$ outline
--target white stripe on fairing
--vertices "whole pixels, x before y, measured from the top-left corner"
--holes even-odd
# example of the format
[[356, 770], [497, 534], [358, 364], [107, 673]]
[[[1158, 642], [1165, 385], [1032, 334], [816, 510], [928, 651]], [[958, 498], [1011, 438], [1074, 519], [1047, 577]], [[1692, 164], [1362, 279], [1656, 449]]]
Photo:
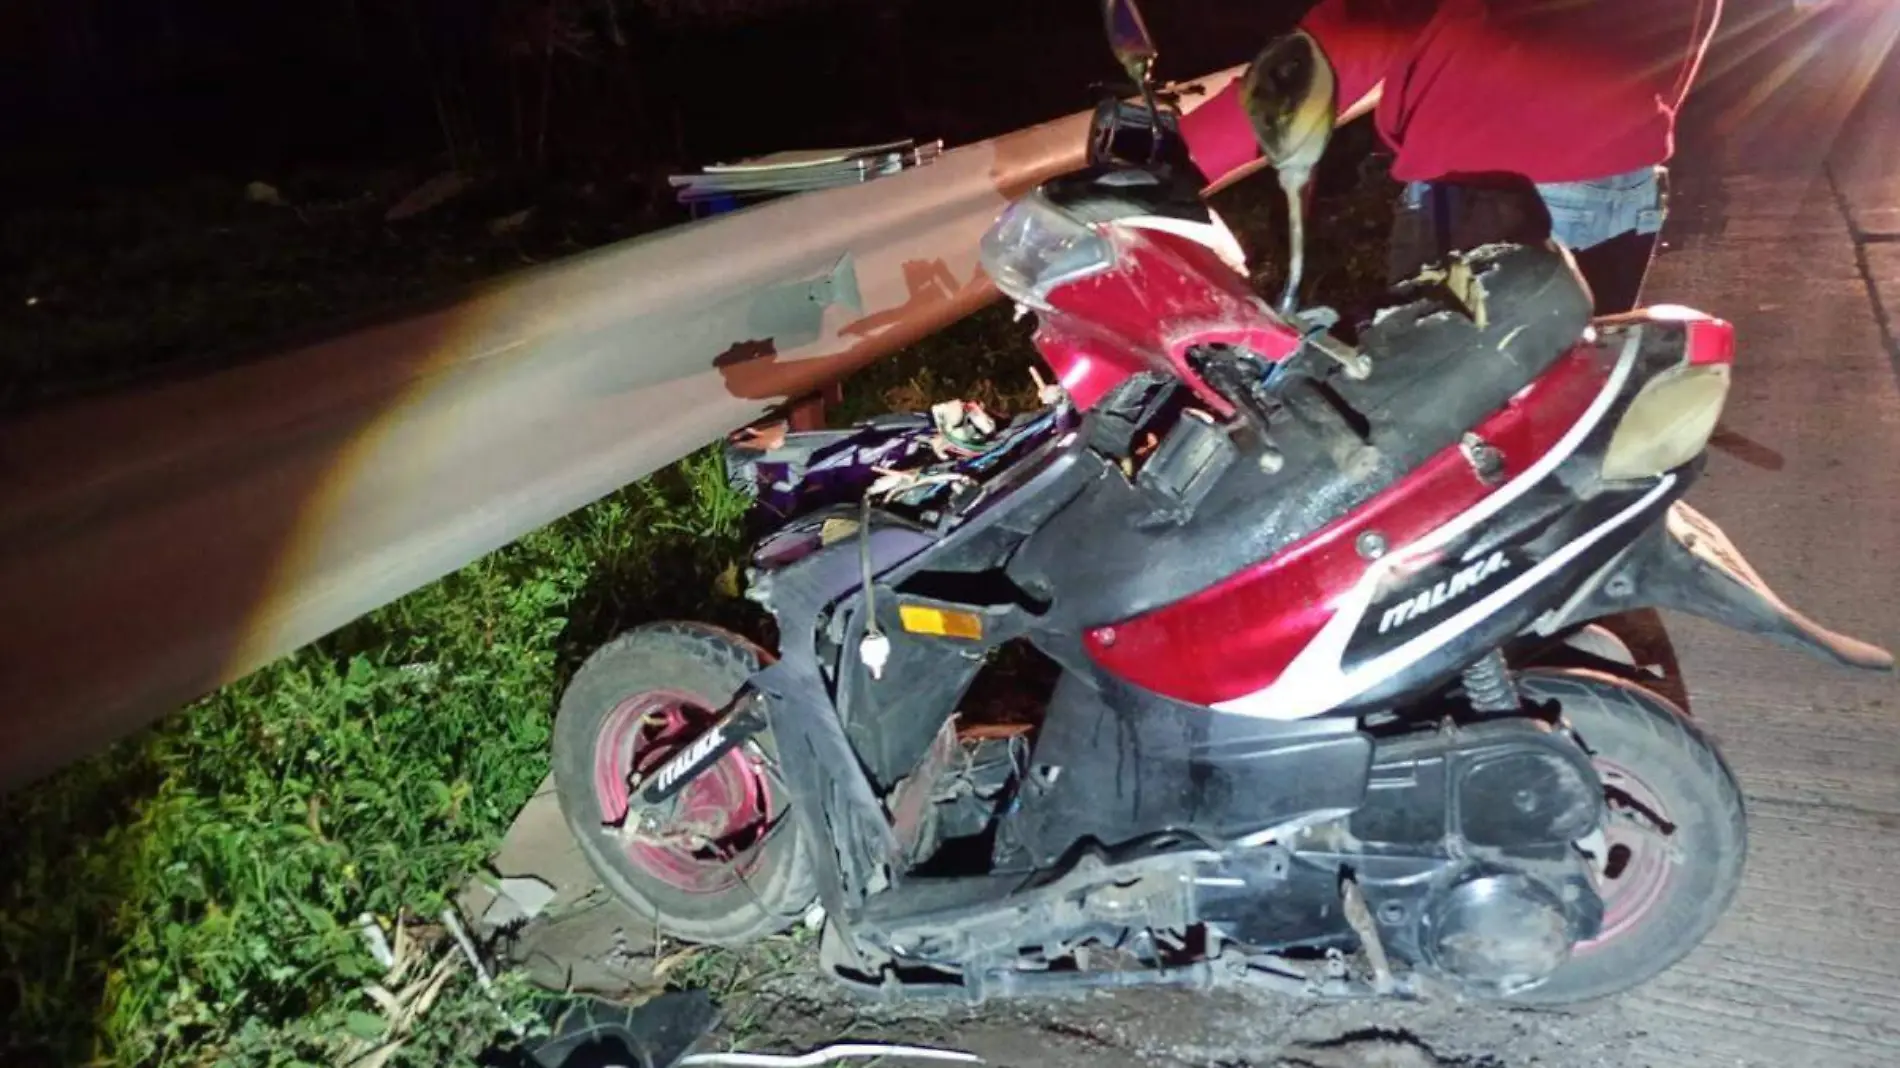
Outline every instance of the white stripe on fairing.
[[1678, 478], [1670, 473], [1641, 498], [1510, 582], [1405, 645], [1381, 655], [1354, 672], [1353, 679], [1359, 683], [1361, 674], [1368, 677], [1361, 690], [1384, 682], [1527, 592], [1575, 559], [1611, 533], [1651, 507], [1671, 489]]
[[1162, 216], [1140, 216], [1115, 219], [1112, 225], [1170, 233], [1187, 239], [1212, 250], [1231, 268], [1244, 277], [1248, 274], [1245, 253], [1234, 234], [1217, 213], [1208, 208], [1213, 223], [1202, 223]]
[[1357, 583], [1341, 596], [1335, 615], [1272, 684], [1259, 691], [1211, 706], [1218, 711], [1256, 718], [1287, 721], [1319, 715], [1391, 677], [1420, 660], [1460, 630], [1502, 606], [1589, 547], [1675, 481], [1673, 475], [1636, 505], [1596, 528], [1457, 616], [1347, 674], [1341, 668], [1345, 651], [1380, 588], [1392, 574], [1435, 553], [1472, 530], [1521, 497], [1571, 457], [1604, 418], [1632, 371], [1642, 330], [1631, 329], [1607, 383], [1582, 416], [1553, 447], [1516, 478], [1479, 503], [1401, 551], [1375, 561]]
[[1089, 375], [1092, 369], [1092, 361], [1086, 356], [1078, 356], [1067, 372], [1060, 376], [1059, 383], [1065, 390], [1072, 390]]

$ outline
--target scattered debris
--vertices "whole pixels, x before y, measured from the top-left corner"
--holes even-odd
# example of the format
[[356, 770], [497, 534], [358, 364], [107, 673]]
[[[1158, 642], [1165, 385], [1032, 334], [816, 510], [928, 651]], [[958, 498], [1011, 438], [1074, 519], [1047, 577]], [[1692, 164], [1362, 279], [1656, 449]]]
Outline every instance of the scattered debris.
[[961, 450], [966, 455], [980, 450], [996, 432], [997, 426], [995, 419], [977, 401], [951, 400], [931, 406], [930, 413], [939, 435], [947, 442], [949, 448], [938, 448], [940, 458], [944, 458], [949, 449]]
[[522, 1022], [509, 1016], [496, 993], [492, 976], [483, 962], [473, 942], [453, 907], [443, 909], [441, 916], [442, 920], [473, 971], [482, 990], [503, 1014], [511, 1031], [519, 1037], [526, 1037], [526, 1027]]
[[1054, 383], [1045, 381], [1037, 369], [1033, 365], [1028, 369], [1034, 383], [1037, 398], [1039, 403], [1045, 406], [1053, 406], [1063, 397], [1066, 391], [1058, 382]]
[[543, 880], [532, 877], [505, 877], [498, 880], [495, 887], [495, 898], [481, 916], [480, 925], [490, 930], [508, 928], [532, 919], [543, 913], [558, 895], [557, 889]]
[[253, 181], [247, 184], [245, 191], [246, 199], [252, 203], [281, 207], [287, 206], [278, 189], [267, 183], [260, 181]]
[[1423, 269], [1414, 277], [1416, 283], [1441, 285], [1461, 307], [1476, 328], [1482, 330], [1487, 328], [1489, 319], [1482, 277], [1472, 271], [1468, 257], [1475, 257], [1484, 250], [1480, 250], [1453, 256], [1444, 267], [1433, 266]]
[[694, 173], [669, 175], [667, 180], [678, 192], [679, 202], [690, 205], [726, 199], [749, 199], [859, 184], [936, 161], [944, 147], [940, 140], [921, 143], [908, 138], [880, 144], [833, 149], [784, 151], [729, 164], [709, 165]]
[[669, 954], [652, 964], [651, 975], [655, 983], [663, 983], [671, 972], [696, 959], [706, 952], [708, 947], [702, 946], [690, 946], [676, 952]]
[[981, 1064], [982, 1058], [968, 1052], [889, 1044], [853, 1044], [833, 1044], [808, 1053], [796, 1055], [757, 1054], [737, 1052], [694, 1054], [677, 1061], [679, 1068], [693, 1068], [697, 1066], [728, 1066], [732, 1068], [809, 1068], [845, 1060], [893, 1058], [939, 1062]]
[[383, 930], [377, 920], [369, 912], [363, 912], [358, 919], [359, 930], [362, 934], [372, 956], [385, 971], [395, 967], [395, 957]]
[[[364, 988], [364, 994], [382, 1013], [381, 1018], [369, 1013], [351, 1013], [353, 1037], [340, 1052], [337, 1063], [348, 1068], [381, 1068], [403, 1048], [416, 1024], [434, 1004], [460, 961], [460, 954], [452, 949], [441, 957], [429, 971], [405, 985], [401, 985], [423, 954], [398, 918], [393, 947], [388, 947], [389, 961], [381, 982]], [[378, 941], [382, 936], [381, 927], [370, 920]]]
[[[579, 1064], [619, 1064], [634, 1068], [673, 1068], [687, 1052], [710, 1031], [717, 1018], [717, 1008], [706, 991], [667, 992], [631, 1008], [592, 998], [574, 998], [552, 1021], [550, 1033], [527, 1050], [532, 1061], [544, 1068], [571, 1068]], [[614, 1056], [601, 1049], [605, 1046], [617, 1046], [632, 1062]]]
[[484, 990], [492, 990], [493, 986], [492, 978], [481, 961], [474, 945], [453, 908], [445, 908], [440, 916], [468, 962], [474, 970], [481, 986]]
[[385, 221], [393, 222], [412, 217], [433, 209], [465, 192], [472, 183], [470, 178], [458, 171], [448, 171], [437, 175], [407, 194], [386, 212]]

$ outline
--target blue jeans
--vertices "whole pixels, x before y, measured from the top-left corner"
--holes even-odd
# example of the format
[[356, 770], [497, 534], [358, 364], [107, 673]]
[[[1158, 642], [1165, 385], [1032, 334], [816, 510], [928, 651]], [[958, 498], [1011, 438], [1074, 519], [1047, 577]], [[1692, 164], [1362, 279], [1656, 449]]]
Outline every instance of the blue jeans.
[[[1573, 251], [1587, 250], [1628, 232], [1648, 236], [1659, 233], [1666, 215], [1660, 168], [1650, 167], [1598, 180], [1562, 183], [1541, 183], [1536, 186], [1551, 216], [1553, 236]], [[1422, 211], [1431, 183], [1413, 182], [1406, 186], [1399, 205], [1406, 212]]]

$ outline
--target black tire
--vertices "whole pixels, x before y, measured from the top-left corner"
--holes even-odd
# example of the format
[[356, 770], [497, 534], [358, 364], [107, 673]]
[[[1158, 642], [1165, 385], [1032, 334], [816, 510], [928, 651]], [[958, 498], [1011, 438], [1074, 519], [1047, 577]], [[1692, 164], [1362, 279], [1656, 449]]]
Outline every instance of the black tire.
[[[772, 935], [798, 921], [816, 896], [811, 854], [799, 824], [785, 809], [787, 798], [782, 782], [772, 782], [771, 829], [759, 845], [748, 875], [737, 885], [713, 892], [692, 892], [666, 882], [634, 862], [611, 827], [595, 789], [596, 746], [608, 717], [631, 697], [656, 690], [682, 691], [706, 709], [719, 709], [767, 659], [766, 653], [742, 637], [702, 624], [665, 622], [638, 627], [604, 645], [589, 657], [564, 692], [553, 729], [553, 766], [560, 805], [577, 844], [606, 887], [663, 933], [680, 940], [713, 945], [742, 945]], [[750, 742], [769, 761], [777, 756], [769, 730]]]
[[1571, 669], [1531, 669], [1519, 678], [1523, 696], [1530, 701], [1555, 701], [1586, 746], [1601, 761], [1610, 761], [1635, 777], [1659, 800], [1675, 830], [1669, 839], [1680, 860], [1670, 865], [1658, 899], [1607, 941], [1580, 950], [1547, 981], [1508, 1000], [1525, 1005], [1558, 1006], [1607, 997], [1641, 985], [1679, 962], [1701, 943], [1729, 907], [1739, 887], [1746, 859], [1747, 833], [1743, 797], [1735, 777], [1715, 747], [1679, 708], [1652, 690], [1609, 674]]

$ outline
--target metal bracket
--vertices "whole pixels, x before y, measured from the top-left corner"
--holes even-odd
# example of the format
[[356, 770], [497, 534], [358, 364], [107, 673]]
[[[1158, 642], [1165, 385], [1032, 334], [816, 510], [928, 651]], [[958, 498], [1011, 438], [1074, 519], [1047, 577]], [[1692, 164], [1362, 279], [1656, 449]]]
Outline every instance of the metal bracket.
[[1369, 909], [1362, 890], [1355, 878], [1347, 877], [1342, 884], [1342, 894], [1345, 918], [1360, 940], [1372, 971], [1375, 992], [1382, 996], [1392, 993], [1395, 985], [1388, 958], [1376, 922]]

